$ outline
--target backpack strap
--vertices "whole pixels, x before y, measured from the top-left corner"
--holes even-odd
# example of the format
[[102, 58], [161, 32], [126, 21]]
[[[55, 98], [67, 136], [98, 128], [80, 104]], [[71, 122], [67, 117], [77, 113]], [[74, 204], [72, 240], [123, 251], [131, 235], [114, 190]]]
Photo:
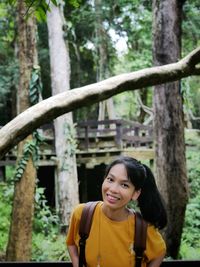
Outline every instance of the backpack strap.
[[86, 203], [83, 209], [80, 221], [79, 233], [80, 237], [79, 244], [80, 251], [79, 252], [79, 267], [87, 266], [86, 260], [85, 257], [85, 249], [86, 239], [88, 238], [92, 222], [92, 218], [96, 207], [98, 203], [98, 201], [92, 202], [92, 201]]
[[141, 213], [139, 212], [135, 212], [135, 235], [134, 246], [134, 250], [136, 255], [135, 256], [135, 267], [141, 267], [142, 260], [144, 251], [146, 249], [146, 245], [147, 227], [147, 223], [142, 217]]

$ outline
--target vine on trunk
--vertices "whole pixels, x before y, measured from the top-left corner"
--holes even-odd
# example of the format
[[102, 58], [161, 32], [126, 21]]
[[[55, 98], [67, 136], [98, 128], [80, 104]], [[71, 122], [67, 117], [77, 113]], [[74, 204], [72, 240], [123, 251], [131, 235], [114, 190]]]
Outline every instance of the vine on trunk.
[[[15, 175], [14, 176], [14, 180], [15, 182], [20, 180], [25, 170], [27, 164], [30, 158], [32, 157], [34, 165], [37, 169], [38, 165], [37, 163], [39, 159], [39, 145], [44, 141], [44, 137], [40, 134], [38, 130], [35, 130], [32, 135], [33, 139], [25, 143], [23, 149], [23, 154], [16, 167]], [[42, 90], [42, 86], [40, 76], [41, 78], [40, 71], [40, 67], [38, 66], [33, 66], [33, 68], [31, 78], [29, 85], [29, 96], [30, 104], [33, 105], [39, 102], [39, 100]]]

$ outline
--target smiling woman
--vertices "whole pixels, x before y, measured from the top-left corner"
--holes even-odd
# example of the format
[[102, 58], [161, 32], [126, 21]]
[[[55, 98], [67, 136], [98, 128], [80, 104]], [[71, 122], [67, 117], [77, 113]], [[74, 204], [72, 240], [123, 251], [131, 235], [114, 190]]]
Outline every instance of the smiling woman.
[[[99, 202], [94, 212], [90, 234], [87, 240], [85, 255], [88, 267], [94, 267], [98, 266], [109, 267], [113, 266], [118, 267], [125, 266], [123, 267], [135, 266], [135, 253], [133, 249], [134, 235], [135, 215], [127, 208], [127, 204], [131, 201], [137, 201], [144, 219], [148, 222], [146, 248], [143, 259], [142, 266], [159, 267], [165, 255], [166, 248], [164, 240], [158, 230], [164, 227], [167, 221], [166, 214], [162, 199], [158, 191], [153, 174], [147, 166], [130, 157], [120, 157], [109, 165], [106, 171], [104, 181], [102, 185], [102, 192], [103, 202]], [[79, 240], [80, 242], [79, 230], [81, 215], [85, 204], [80, 204], [75, 209], [72, 215], [69, 229], [66, 240], [73, 267], [79, 267]]]
[[128, 177], [126, 167], [122, 164], [117, 164], [112, 167], [104, 181], [102, 187], [102, 194], [104, 203], [103, 207], [103, 211], [106, 215], [109, 218], [113, 220], [119, 221], [126, 220], [127, 216], [129, 212], [128, 210], [122, 207], [126, 206], [129, 201], [133, 200], [137, 200], [140, 194], [141, 190], [136, 190], [134, 186]]

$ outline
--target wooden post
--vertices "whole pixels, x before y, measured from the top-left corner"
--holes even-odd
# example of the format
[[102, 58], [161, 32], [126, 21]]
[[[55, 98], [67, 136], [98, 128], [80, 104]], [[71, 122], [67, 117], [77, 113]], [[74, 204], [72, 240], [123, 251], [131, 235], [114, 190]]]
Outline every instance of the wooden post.
[[117, 121], [116, 124], [116, 134], [115, 141], [117, 146], [118, 146], [121, 150], [123, 146], [122, 137], [122, 125], [120, 121]]

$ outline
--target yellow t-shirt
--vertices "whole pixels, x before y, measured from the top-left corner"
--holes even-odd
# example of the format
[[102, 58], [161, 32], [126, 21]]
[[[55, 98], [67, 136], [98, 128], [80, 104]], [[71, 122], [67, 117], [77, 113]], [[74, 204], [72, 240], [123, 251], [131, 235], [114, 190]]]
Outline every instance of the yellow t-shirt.
[[[127, 220], [123, 221], [112, 221], [103, 213], [101, 208], [102, 202], [97, 204], [93, 217], [93, 222], [91, 227], [90, 234], [86, 242], [85, 254], [88, 267], [97, 267], [98, 265], [102, 267], [134, 267], [135, 257], [133, 249], [134, 231], [135, 219], [134, 215], [129, 215]], [[157, 257], [163, 254], [166, 250], [166, 246], [164, 241], [162, 237], [156, 228], [152, 225], [148, 225], [147, 234], [146, 248], [145, 253], [146, 263]], [[79, 229], [80, 220], [84, 204], [79, 204], [75, 209], [72, 215], [69, 229], [66, 240], [67, 245], [75, 245], [78, 247], [80, 246], [78, 245], [80, 237], [78, 233]], [[142, 267], [146, 266], [144, 261]]]

